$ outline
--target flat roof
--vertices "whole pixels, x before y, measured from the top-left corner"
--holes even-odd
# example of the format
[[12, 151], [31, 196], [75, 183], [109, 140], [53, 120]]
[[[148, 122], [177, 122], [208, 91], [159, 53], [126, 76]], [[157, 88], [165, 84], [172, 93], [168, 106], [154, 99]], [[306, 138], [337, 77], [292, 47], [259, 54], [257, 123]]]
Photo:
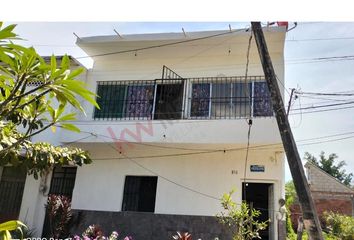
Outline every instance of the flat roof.
[[[184, 40], [200, 38], [209, 37], [215, 35], [217, 35], [214, 37], [233, 34], [244, 35], [249, 33], [250, 29], [233, 29], [231, 30], [226, 30], [206, 31], [184, 32], [186, 33], [180, 32], [158, 33], [129, 34], [126, 35], [122, 34], [99, 36], [83, 37], [77, 38], [76, 42], [78, 45], [82, 44], [99, 43], [127, 42], [140, 41], [159, 41], [180, 40]], [[265, 32], [286, 32], [286, 27], [275, 27], [264, 27], [263, 30]]]

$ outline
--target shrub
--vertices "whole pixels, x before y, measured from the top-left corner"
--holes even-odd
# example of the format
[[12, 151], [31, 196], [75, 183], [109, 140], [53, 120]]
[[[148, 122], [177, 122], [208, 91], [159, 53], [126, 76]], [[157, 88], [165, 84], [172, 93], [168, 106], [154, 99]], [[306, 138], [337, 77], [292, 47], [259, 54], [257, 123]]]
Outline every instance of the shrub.
[[326, 222], [326, 230], [328, 230], [329, 234], [333, 236], [333, 237], [337, 237], [342, 240], [354, 240], [354, 218], [352, 217], [339, 214], [331, 212], [324, 212], [323, 216]]
[[71, 198], [61, 195], [50, 194], [47, 201], [46, 208], [48, 219], [49, 219], [50, 237], [54, 237], [56, 239], [60, 238], [64, 238], [68, 236], [69, 224], [72, 217], [71, 204]]
[[234, 191], [230, 191], [232, 192], [223, 195], [221, 203], [224, 210], [221, 214], [217, 215], [220, 222], [229, 227], [232, 232], [233, 240], [250, 240], [256, 238], [260, 238], [259, 231], [266, 229], [268, 221], [264, 222], [260, 222], [256, 220], [262, 213], [258, 210], [249, 208], [248, 204], [244, 202], [239, 206], [233, 201], [231, 196]]
[[[93, 224], [95, 225], [90, 225], [82, 234], [81, 236], [77, 235], [74, 236], [73, 239], [76, 240], [118, 240], [119, 235], [117, 231], [113, 231], [110, 235], [109, 237], [104, 236], [104, 234], [100, 226]], [[134, 239], [130, 236], [126, 236], [123, 240], [132, 240]]]

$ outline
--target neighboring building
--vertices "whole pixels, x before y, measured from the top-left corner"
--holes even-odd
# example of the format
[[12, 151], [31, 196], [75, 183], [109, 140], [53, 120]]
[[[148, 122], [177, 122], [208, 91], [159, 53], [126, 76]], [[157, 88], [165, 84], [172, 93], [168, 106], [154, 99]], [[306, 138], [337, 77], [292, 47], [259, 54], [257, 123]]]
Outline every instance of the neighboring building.
[[[281, 140], [256, 46], [253, 39], [250, 48], [247, 78], [245, 78], [250, 31], [241, 30], [226, 34], [225, 31], [181, 33], [146, 34], [120, 36], [103, 36], [80, 38], [77, 43], [94, 61], [94, 67], [83, 76], [90, 89], [98, 94], [99, 111], [83, 101], [87, 116], [80, 114], [78, 121], [73, 122], [83, 131], [79, 134], [58, 130], [54, 138], [52, 133], [42, 137], [56, 144], [72, 143], [91, 152], [93, 164], [76, 168], [58, 168], [37, 181], [27, 176], [19, 219], [26, 221], [29, 226], [36, 229], [39, 236], [42, 231], [45, 216], [44, 207], [48, 193], [63, 193], [72, 197], [72, 207], [75, 212], [75, 223], [72, 227], [78, 233], [90, 224], [99, 223], [108, 231], [116, 229], [123, 234], [129, 234], [138, 239], [169, 239], [178, 230], [191, 232], [194, 239], [227, 239], [227, 232], [213, 217], [222, 210], [219, 197], [236, 187], [234, 198], [238, 204], [244, 199], [262, 211], [263, 219], [271, 219], [269, 228], [262, 233], [263, 239], [278, 239], [277, 221], [275, 215], [279, 208], [278, 200], [284, 197], [284, 155], [281, 145]], [[266, 27], [264, 32], [274, 67], [280, 84], [282, 95], [284, 88], [284, 62], [283, 53], [286, 27]], [[250, 137], [250, 148], [246, 167], [246, 153], [248, 137], [248, 117], [253, 119]], [[133, 52], [129, 49], [142, 49]]]
[[[308, 183], [310, 187], [311, 192], [317, 211], [322, 223], [325, 221], [322, 218], [323, 212], [328, 211], [332, 211], [338, 213], [343, 214], [354, 217], [354, 189], [351, 188], [345, 185], [335, 178], [321, 169], [317, 166], [310, 162], [307, 162], [305, 165], [307, 176]], [[291, 207], [292, 216], [292, 220], [296, 227], [297, 225], [297, 220], [300, 215], [299, 213], [301, 212], [298, 202]]]

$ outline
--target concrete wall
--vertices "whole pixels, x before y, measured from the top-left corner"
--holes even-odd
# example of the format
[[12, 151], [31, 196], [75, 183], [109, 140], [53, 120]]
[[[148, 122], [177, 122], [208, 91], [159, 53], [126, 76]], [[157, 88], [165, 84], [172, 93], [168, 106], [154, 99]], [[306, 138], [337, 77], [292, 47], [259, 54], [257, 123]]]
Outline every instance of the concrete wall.
[[223, 225], [219, 223], [216, 217], [196, 216], [188, 216], [164, 214], [157, 214], [133, 212], [114, 212], [92, 211], [88, 211], [74, 210], [74, 222], [71, 226], [71, 231], [77, 233], [81, 233], [90, 225], [94, 222], [96, 224], [100, 226], [105, 234], [108, 235], [113, 231], [118, 231], [121, 239], [122, 239], [126, 236], [131, 236], [135, 239], [154, 240], [161, 240], [172, 239], [172, 236], [176, 235], [176, 231], [191, 233], [193, 239], [213, 240], [217, 237], [224, 240], [232, 238], [227, 228]]
[[[220, 152], [204, 154], [169, 157], [138, 159], [142, 156], [154, 156], [178, 153], [170, 149], [162, 150], [145, 146], [138, 146], [121, 156], [107, 145], [85, 144], [88, 149], [92, 150], [93, 163], [78, 169], [72, 203], [72, 208], [77, 209], [111, 211], [120, 211], [122, 205], [124, 181], [126, 175], [161, 175], [158, 179], [155, 213], [166, 214], [205, 215], [214, 215], [221, 210], [219, 201], [202, 195], [176, 185], [179, 184], [219, 199], [225, 193], [236, 187], [235, 200], [241, 202], [241, 186], [244, 176], [245, 150]], [[247, 181], [266, 182], [274, 183], [275, 209], [278, 209], [277, 200], [283, 196], [283, 154], [268, 149], [261, 151], [250, 151], [246, 176]], [[252, 164], [265, 165], [265, 173], [250, 172], [249, 165]], [[219, 145], [209, 149], [223, 149]], [[132, 160], [123, 159], [128, 155]], [[238, 174], [232, 174], [233, 170]], [[91, 189], [95, 190], [93, 195]], [[241, 148], [239, 145], [234, 148]]]

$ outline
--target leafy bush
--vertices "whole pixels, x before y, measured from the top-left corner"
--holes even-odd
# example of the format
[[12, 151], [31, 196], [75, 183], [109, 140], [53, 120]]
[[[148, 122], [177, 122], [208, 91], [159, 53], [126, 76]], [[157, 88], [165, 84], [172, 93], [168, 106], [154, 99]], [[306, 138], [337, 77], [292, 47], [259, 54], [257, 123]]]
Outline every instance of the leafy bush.
[[323, 215], [325, 219], [326, 223], [326, 227], [329, 232], [329, 234], [342, 240], [354, 240], [354, 218], [352, 217], [339, 214], [331, 212], [325, 212]]
[[[99, 240], [118, 240], [119, 235], [117, 231], [113, 231], [110, 235], [109, 237], [104, 236], [104, 234], [100, 226], [93, 224], [95, 225], [90, 225], [82, 234], [81, 236], [77, 235], [76, 235], [72, 238], [75, 240], [92, 240], [90, 239]], [[130, 236], [126, 236], [123, 240], [132, 240], [134, 239]]]
[[69, 233], [68, 231], [69, 229], [69, 224], [72, 217], [71, 204], [71, 198], [61, 195], [50, 194], [47, 201], [46, 208], [47, 213], [49, 221], [50, 237], [54, 237], [55, 239], [68, 237]]
[[250, 209], [247, 203], [243, 202], [240, 207], [233, 201], [231, 196], [234, 191], [230, 191], [232, 192], [223, 195], [221, 203], [225, 211], [221, 212], [222, 213], [217, 216], [220, 222], [229, 227], [232, 232], [233, 240], [250, 240], [256, 238], [260, 238], [259, 231], [266, 229], [268, 221], [264, 222], [260, 222], [256, 220], [261, 214], [261, 212], [255, 209]]
[[286, 219], [286, 228], [287, 236], [287, 240], [296, 240], [296, 234], [292, 226], [292, 224], [291, 219], [289, 214], [287, 214]]

